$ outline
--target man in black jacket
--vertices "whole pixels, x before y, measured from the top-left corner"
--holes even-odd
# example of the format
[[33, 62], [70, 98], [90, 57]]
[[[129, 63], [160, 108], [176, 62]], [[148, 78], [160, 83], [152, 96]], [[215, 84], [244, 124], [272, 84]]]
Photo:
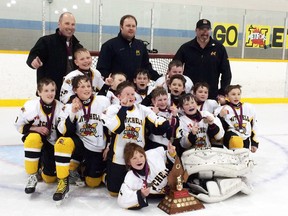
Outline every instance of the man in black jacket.
[[148, 70], [150, 74], [152, 80], [157, 80], [160, 76], [157, 71], [153, 70], [151, 63], [149, 62], [149, 58], [148, 53], [146, 47], [142, 41], [135, 38], [136, 31], [137, 27], [137, 21], [135, 17], [131, 15], [126, 15], [121, 18], [120, 23], [120, 31], [117, 37], [111, 39], [104, 43], [101, 49], [99, 58], [97, 64], [97, 68], [101, 73], [104, 78], [108, 77], [110, 73], [117, 72], [122, 72], [126, 74], [128, 80], [133, 81], [133, 77], [137, 69], [142, 68]]
[[[211, 24], [209, 20], [205, 19], [202, 19], [197, 22], [196, 27], [196, 37], [192, 40], [182, 45], [178, 50], [173, 59], [179, 59], [184, 65], [184, 75], [188, 76], [193, 82], [195, 84], [198, 82], [204, 82], [208, 83], [209, 87], [209, 98], [212, 99], [223, 98], [225, 94], [224, 91], [226, 87], [230, 84], [232, 76], [229, 62], [227, 53], [225, 47], [220, 43], [215, 40], [210, 36], [211, 32]], [[220, 76], [221, 76], [220, 89], [218, 88]]]
[[58, 28], [56, 29], [56, 33], [50, 35], [44, 36], [39, 39], [31, 50], [28, 57], [27, 62], [26, 60], [27, 65], [33, 69], [37, 69], [37, 84], [40, 79], [45, 77], [50, 78], [55, 82], [57, 86], [56, 99], [59, 99], [61, 86], [62, 86], [63, 78], [66, 74], [73, 70], [77, 68], [74, 63], [74, 59], [73, 55], [74, 51], [83, 46], [79, 43], [78, 39], [74, 36], [75, 28], [75, 19], [73, 15], [69, 12], [65, 12], [59, 17]]

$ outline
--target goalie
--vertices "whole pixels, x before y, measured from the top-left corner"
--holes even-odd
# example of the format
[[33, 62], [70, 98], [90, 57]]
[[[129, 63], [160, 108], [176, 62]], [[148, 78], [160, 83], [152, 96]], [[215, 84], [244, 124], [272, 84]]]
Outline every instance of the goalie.
[[241, 149], [229, 150], [225, 148], [218, 148], [212, 147], [210, 148], [198, 148], [185, 151], [182, 155], [182, 161], [184, 170], [186, 170], [189, 176], [187, 184], [191, 189], [193, 195], [200, 200], [209, 203], [222, 201], [240, 192], [247, 194], [251, 192], [251, 187], [247, 184], [245, 175], [249, 173], [252, 169], [254, 164], [249, 155], [250, 153], [249, 149], [243, 148]]

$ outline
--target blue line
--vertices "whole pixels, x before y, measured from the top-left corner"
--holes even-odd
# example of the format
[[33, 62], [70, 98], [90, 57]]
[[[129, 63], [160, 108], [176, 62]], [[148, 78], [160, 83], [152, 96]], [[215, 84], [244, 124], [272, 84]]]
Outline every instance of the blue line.
[[[17, 29], [38, 30], [42, 30], [42, 21], [22, 20], [4, 19], [0, 19], [0, 28]], [[154, 36], [161, 37], [185, 37], [191, 38], [195, 36], [195, 31], [193, 30], [166, 29], [163, 28], [155, 28], [154, 31]], [[76, 31], [78, 32], [87, 33], [99, 33], [99, 25], [93, 24], [87, 24], [77, 23], [76, 27]], [[116, 36], [118, 34], [119, 30], [119, 26], [103, 26], [102, 31], [103, 29], [103, 34], [111, 34]], [[52, 32], [58, 27], [58, 23], [56, 22], [46, 22], [45, 25], [45, 30], [48, 31], [52, 31]], [[137, 30], [137, 35], [148, 36], [150, 36], [150, 28], [138, 27]]]

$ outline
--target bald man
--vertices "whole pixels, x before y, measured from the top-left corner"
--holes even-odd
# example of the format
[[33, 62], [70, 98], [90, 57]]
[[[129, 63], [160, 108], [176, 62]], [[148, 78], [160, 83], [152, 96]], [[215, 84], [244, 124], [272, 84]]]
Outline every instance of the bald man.
[[79, 42], [77, 38], [74, 36], [76, 23], [75, 18], [72, 13], [66, 12], [60, 15], [58, 23], [58, 27], [54, 34], [44, 36], [39, 39], [34, 46], [30, 51], [28, 58], [26, 62], [28, 66], [32, 68], [37, 70], [37, 82], [45, 77], [50, 78], [56, 83], [57, 87], [56, 95], [55, 99], [59, 99], [61, 86], [63, 81], [63, 77], [68, 73], [73, 70], [77, 68], [74, 63], [74, 59], [73, 55], [74, 51], [78, 49], [83, 47]]

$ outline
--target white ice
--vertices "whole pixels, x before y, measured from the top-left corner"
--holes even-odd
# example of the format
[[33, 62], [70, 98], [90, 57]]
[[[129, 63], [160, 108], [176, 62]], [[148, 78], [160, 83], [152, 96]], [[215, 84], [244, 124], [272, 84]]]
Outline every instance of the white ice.
[[[97, 216], [107, 215], [116, 216], [145, 215], [154, 216], [167, 214], [158, 208], [159, 199], [150, 201], [149, 206], [138, 211], [124, 210], [118, 207], [116, 199], [109, 196], [105, 188], [103, 187], [97, 189], [81, 188], [71, 185], [69, 197], [61, 206], [56, 206], [52, 198], [56, 188], [56, 184], [52, 184], [48, 185], [42, 182], [38, 183], [35, 194], [29, 195], [25, 194], [24, 190], [26, 183], [27, 177], [24, 170], [23, 147], [21, 136], [16, 130], [13, 125], [16, 115], [20, 108], [0, 108], [1, 131], [0, 144], [0, 216], [31, 216], [35, 215], [48, 216], [80, 216], [78, 215], [88, 216], [92, 215]], [[253, 156], [256, 163], [252, 173], [248, 176], [253, 186], [253, 192], [249, 195], [245, 195], [240, 193], [227, 200], [218, 203], [210, 204], [204, 204], [205, 209], [182, 213], [178, 215], [201, 216], [254, 216], [269, 215], [286, 216], [288, 211], [287, 199], [288, 189], [288, 104], [269, 104], [265, 105], [255, 105], [258, 114], [259, 134], [260, 145], [258, 151]]]

